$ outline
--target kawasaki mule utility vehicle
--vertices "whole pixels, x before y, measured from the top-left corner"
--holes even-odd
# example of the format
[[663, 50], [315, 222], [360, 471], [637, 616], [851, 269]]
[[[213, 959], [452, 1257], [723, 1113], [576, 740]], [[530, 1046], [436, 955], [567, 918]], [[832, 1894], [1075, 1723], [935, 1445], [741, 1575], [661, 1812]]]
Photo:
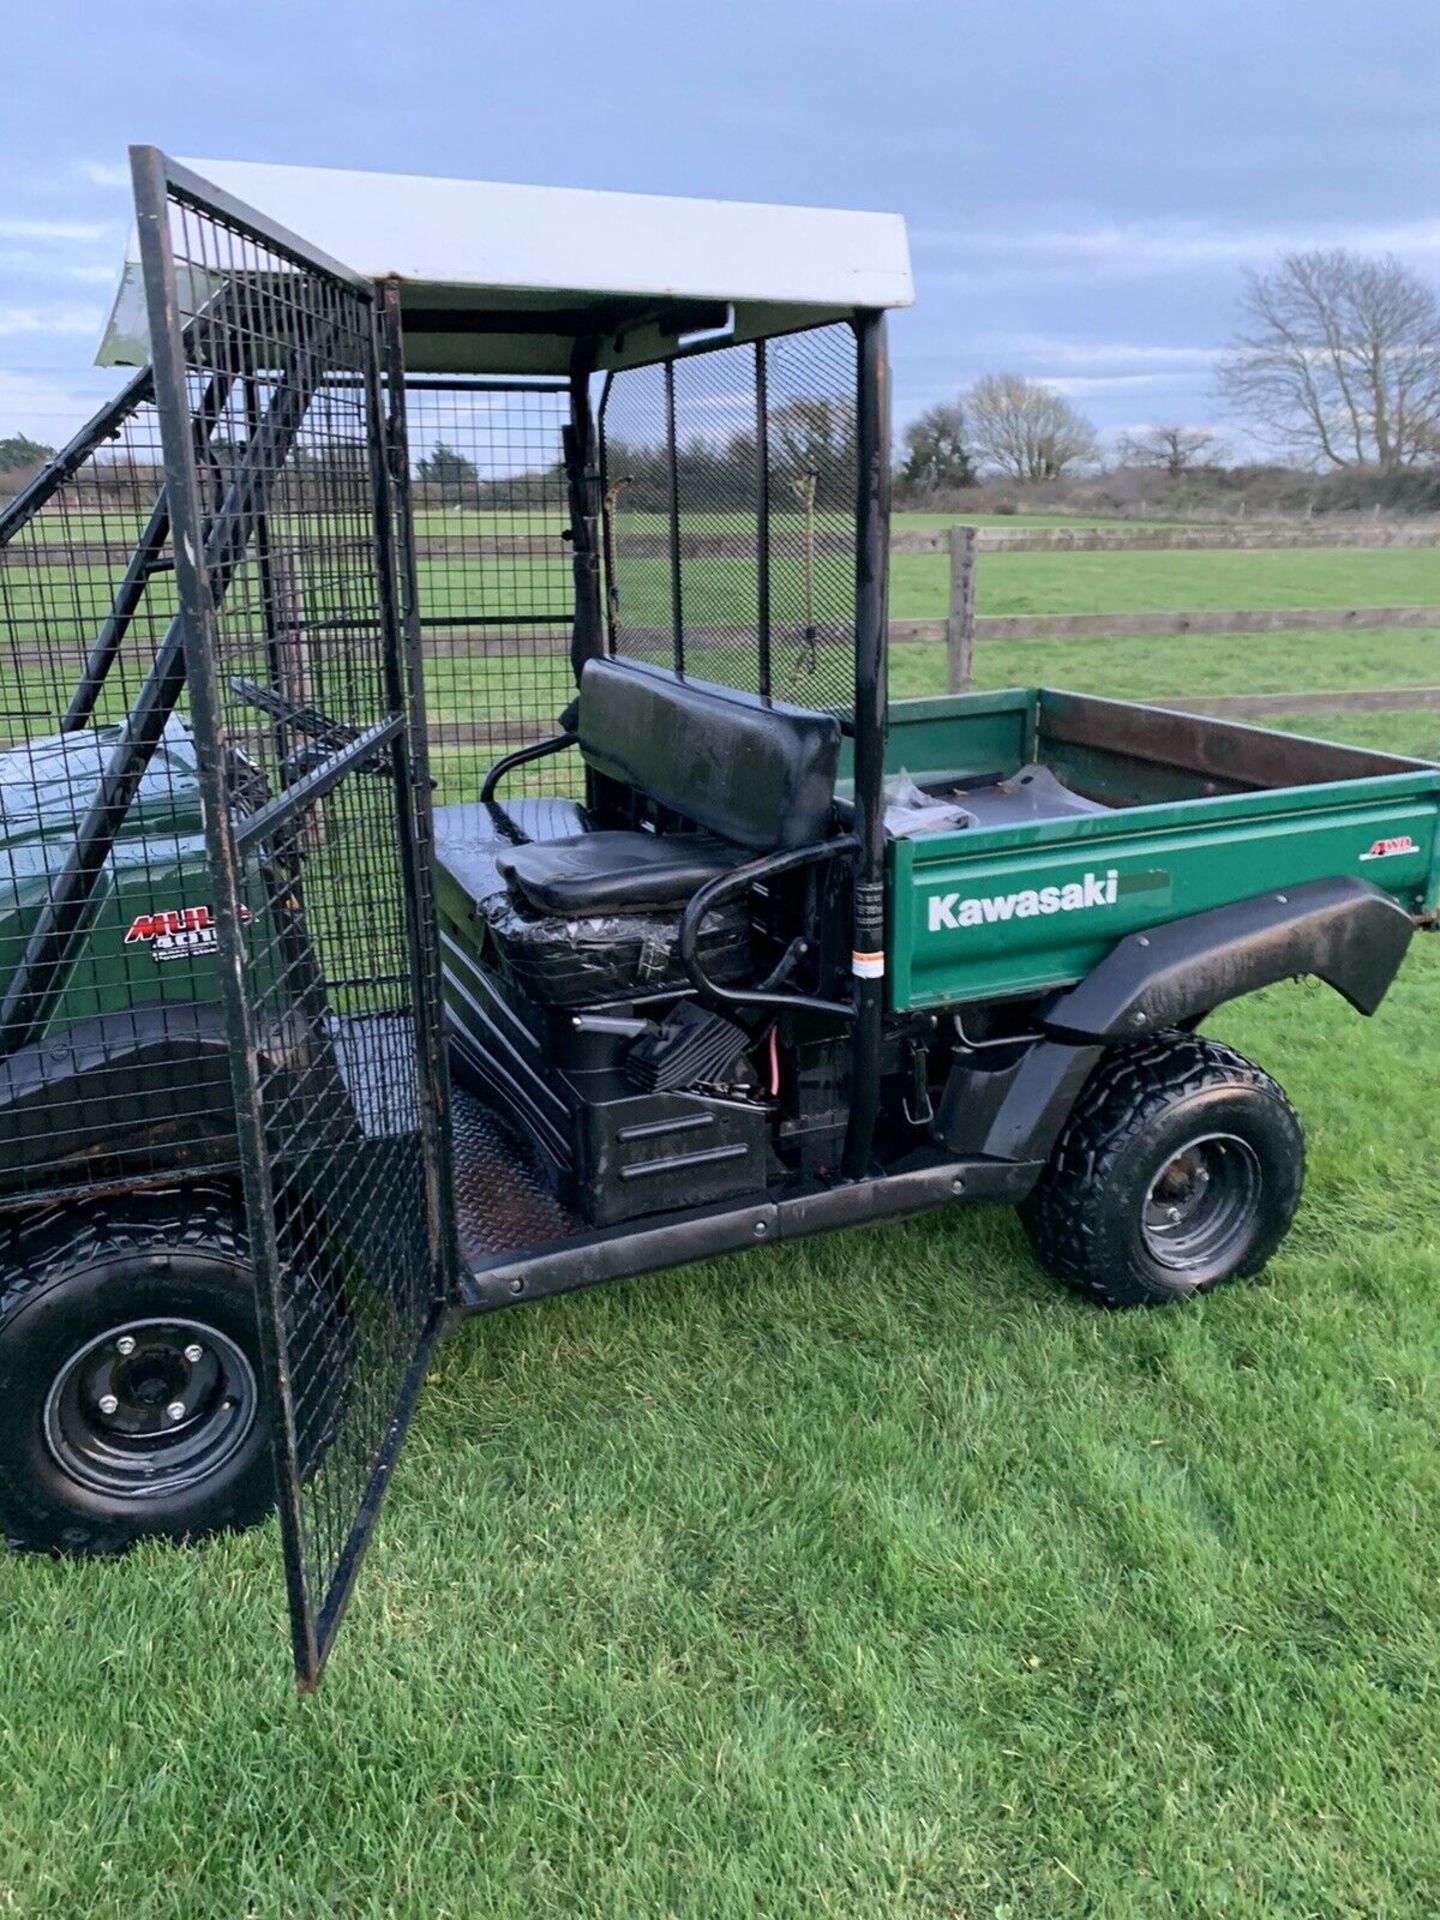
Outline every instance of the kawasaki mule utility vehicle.
[[888, 428], [884, 312], [912, 297], [903, 226], [896, 218], [230, 165], [194, 169], [136, 150], [137, 236], [101, 356], [141, 370], [0, 520], [5, 652], [0, 773], [0, 1529], [18, 1547], [100, 1553], [281, 1515], [299, 1677], [313, 1681], [330, 1643], [437, 1335], [464, 1317], [673, 1263], [974, 1198], [1018, 1202], [1039, 1256], [1060, 1278], [1112, 1304], [1170, 1301], [1259, 1270], [1286, 1234], [1302, 1184], [1300, 1123], [1266, 1074], [1196, 1031], [1215, 1005], [1293, 974], [1315, 974], [1372, 1013], [1436, 900], [1440, 770], [1420, 763], [1041, 687], [887, 704]]

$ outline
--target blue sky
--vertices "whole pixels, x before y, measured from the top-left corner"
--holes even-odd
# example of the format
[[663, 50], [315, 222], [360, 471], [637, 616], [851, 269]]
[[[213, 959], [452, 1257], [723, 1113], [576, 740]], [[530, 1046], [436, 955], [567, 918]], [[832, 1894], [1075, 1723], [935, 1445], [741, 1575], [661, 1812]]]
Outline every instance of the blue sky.
[[893, 328], [897, 424], [986, 371], [1012, 370], [1061, 385], [1107, 433], [1152, 422], [1213, 420], [1212, 364], [1233, 326], [1241, 272], [1291, 247], [1332, 243], [1390, 252], [1440, 281], [1440, 11], [1427, 0], [1007, 0], [741, 0], [588, 6], [357, 0], [152, 1], [140, 14], [77, 0], [19, 1], [7, 11], [0, 125], [0, 434], [19, 428], [57, 440], [118, 382], [89, 366], [127, 227], [126, 144], [151, 140], [174, 153], [897, 210], [909, 221], [919, 301]]

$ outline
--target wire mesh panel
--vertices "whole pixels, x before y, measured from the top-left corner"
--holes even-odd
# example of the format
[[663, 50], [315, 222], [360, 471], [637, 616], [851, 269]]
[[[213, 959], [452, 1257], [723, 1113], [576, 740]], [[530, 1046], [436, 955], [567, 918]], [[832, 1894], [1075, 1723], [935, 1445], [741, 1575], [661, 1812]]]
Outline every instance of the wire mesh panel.
[[[234, 1133], [196, 755], [187, 715], [159, 423], [149, 373], [139, 376], [0, 513], [0, 1212], [86, 1191], [145, 1183], [163, 1174], [234, 1169]], [[201, 393], [195, 416], [197, 458], [222, 461], [230, 381], [222, 375]]]
[[775, 695], [805, 705], [848, 709], [853, 699], [856, 523], [859, 476], [857, 453], [858, 343], [849, 325], [834, 325], [772, 339], [765, 348], [769, 456], [771, 632]]
[[665, 368], [657, 365], [630, 370], [606, 386], [600, 412], [607, 601], [612, 649], [627, 656], [671, 662], [677, 655], [675, 584], [670, 564], [673, 494]]
[[[472, 801], [490, 764], [510, 751], [551, 735], [575, 691], [570, 654], [574, 592], [569, 546], [564, 537], [569, 516], [562, 436], [569, 417], [569, 393], [565, 384], [411, 378], [405, 382], [420, 612], [424, 643], [430, 764], [439, 805]], [[562, 755], [516, 771], [507, 782], [506, 793], [569, 793], [577, 780], [578, 762]]]
[[[137, 192], [193, 712], [206, 797], [237, 1077], [239, 1136], [254, 1254], [269, 1312], [281, 1491], [298, 1673], [311, 1683], [327, 1651], [415, 1392], [448, 1272], [450, 1243], [439, 1209], [440, 1090], [426, 1067], [435, 1020], [433, 934], [414, 863], [419, 812], [428, 802], [416, 765], [418, 727], [398, 609], [373, 289], [210, 191], [157, 155], [139, 158]], [[199, 453], [204, 397], [218, 378], [232, 382], [221, 458]]]
[[838, 323], [760, 343], [686, 352], [664, 365], [617, 372], [607, 387], [601, 410], [609, 635], [612, 650], [621, 656], [664, 661], [694, 676], [808, 705], [844, 709], [852, 702], [855, 580], [857, 346], [853, 329]]

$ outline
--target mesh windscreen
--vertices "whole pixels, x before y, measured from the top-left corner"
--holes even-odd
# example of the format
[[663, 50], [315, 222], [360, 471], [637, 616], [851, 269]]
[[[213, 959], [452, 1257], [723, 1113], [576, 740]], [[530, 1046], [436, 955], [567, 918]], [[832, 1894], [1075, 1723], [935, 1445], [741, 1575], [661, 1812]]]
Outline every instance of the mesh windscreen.
[[849, 709], [853, 702], [857, 498], [857, 343], [851, 327], [838, 325], [774, 339], [766, 344], [769, 444], [771, 619], [774, 694], [797, 703]]
[[853, 699], [853, 630], [858, 479], [856, 429], [857, 345], [852, 328], [840, 323], [749, 346], [729, 346], [681, 355], [668, 365], [616, 373], [601, 406], [610, 646], [617, 655], [672, 663], [692, 676], [813, 706], [847, 710]]
[[[562, 538], [569, 519], [562, 436], [569, 414], [568, 390], [561, 384], [412, 379], [405, 383], [431, 770], [439, 805], [472, 801], [490, 764], [505, 753], [556, 733], [556, 718], [575, 694], [570, 648], [574, 591], [569, 544]], [[569, 793], [581, 774], [574, 755], [545, 759], [508, 776], [505, 793]]]

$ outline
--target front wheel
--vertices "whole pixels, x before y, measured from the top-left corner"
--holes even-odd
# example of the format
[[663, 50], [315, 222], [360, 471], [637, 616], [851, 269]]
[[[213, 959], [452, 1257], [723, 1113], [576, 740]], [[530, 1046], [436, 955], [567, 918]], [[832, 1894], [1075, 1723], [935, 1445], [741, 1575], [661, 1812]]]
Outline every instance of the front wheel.
[[1287, 1233], [1299, 1201], [1305, 1165], [1301, 1123], [1280, 1087], [1239, 1053], [1212, 1041], [1176, 1031], [1116, 1052], [1101, 1062], [1077, 1101], [1038, 1185], [1020, 1211], [1032, 1245], [1046, 1267], [1063, 1281], [1113, 1306], [1169, 1303], [1260, 1271]]
[[270, 1512], [275, 1494], [256, 1333], [252, 1272], [235, 1202], [220, 1188], [135, 1199], [26, 1225], [0, 1253], [0, 1533], [15, 1548], [55, 1552], [114, 1554], [143, 1538], [188, 1539], [252, 1524]]

